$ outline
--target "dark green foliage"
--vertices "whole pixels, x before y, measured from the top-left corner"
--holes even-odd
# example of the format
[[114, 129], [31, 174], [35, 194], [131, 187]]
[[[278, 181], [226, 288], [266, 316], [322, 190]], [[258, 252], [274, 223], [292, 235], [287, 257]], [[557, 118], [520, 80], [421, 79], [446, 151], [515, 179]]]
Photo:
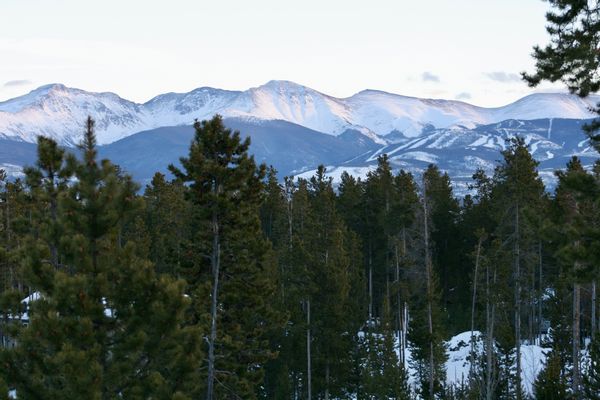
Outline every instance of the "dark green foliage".
[[189, 184], [187, 197], [191, 205], [191, 235], [186, 244], [186, 260], [181, 272], [188, 282], [188, 288], [193, 304], [192, 322], [202, 325], [208, 333], [207, 364], [197, 366], [208, 369], [208, 398], [226, 398], [238, 396], [247, 399], [254, 398], [263, 377], [265, 363], [277, 354], [268, 347], [268, 333], [280, 326], [282, 319], [273, 304], [278, 286], [277, 271], [270, 245], [262, 234], [259, 217], [259, 209], [263, 193], [264, 165], [257, 167], [252, 157], [248, 155], [249, 139], [242, 140], [239, 133], [226, 129], [219, 115], [209, 121], [195, 122], [196, 133], [188, 157], [181, 159], [183, 171], [171, 166], [171, 170], [178, 179]]
[[[40, 398], [75, 398], [106, 399], [121, 396], [125, 398], [146, 398], [151, 394], [157, 398], [194, 396], [196, 392], [194, 360], [200, 357], [200, 333], [195, 327], [183, 328], [184, 312], [188, 305], [182, 281], [156, 277], [152, 264], [136, 255], [133, 241], [122, 245], [118, 239], [120, 223], [140, 205], [135, 193], [137, 188], [127, 176], [119, 177], [114, 167], [107, 161], [97, 162], [92, 120], [88, 120], [86, 133], [82, 146], [83, 160], [66, 157], [53, 141], [40, 139], [38, 166], [27, 170], [27, 178], [36, 214], [35, 222], [27, 236], [22, 255], [25, 285], [40, 298], [29, 303], [29, 324], [23, 327], [13, 324], [13, 334], [19, 345], [1, 354], [6, 380], [17, 390], [19, 399]], [[68, 187], [66, 180], [76, 178]]]
[[[473, 194], [457, 200], [448, 176], [433, 165], [426, 169], [420, 189], [411, 172], [393, 172], [393, 160], [382, 154], [375, 169], [363, 181], [344, 173], [337, 189], [322, 165], [310, 179], [277, 178], [276, 170], [258, 166], [248, 154], [249, 141], [224, 128], [219, 117], [195, 124], [196, 134], [182, 169], [172, 168], [173, 181], [157, 173], [141, 197], [128, 175], [107, 161], [97, 162], [91, 121], [80, 160], [66, 153], [51, 140], [40, 139], [38, 164], [26, 170], [26, 180], [10, 180], [0, 172], [0, 269], [2, 280], [0, 335], [18, 340], [17, 347], [0, 351], [0, 396], [16, 387], [20, 398], [113, 398], [306, 399], [310, 393], [312, 398], [407, 399], [418, 395], [425, 399], [525, 399], [516, 371], [516, 344], [534, 341], [552, 349], [545, 369], [536, 382], [537, 398], [569, 398], [574, 360], [574, 321], [579, 320], [582, 346], [593, 330], [591, 284], [597, 278], [600, 256], [599, 167], [590, 174], [575, 157], [558, 176], [559, 185], [553, 198], [548, 197], [523, 139], [510, 141], [492, 178], [479, 171], [473, 176]], [[474, 366], [461, 382], [446, 383], [445, 365], [447, 356], [444, 339], [471, 327], [482, 332], [483, 351], [470, 354]], [[596, 340], [591, 347], [592, 361], [581, 387], [591, 399], [596, 391]], [[34, 291], [42, 296], [30, 305], [31, 322], [26, 328], [8, 318], [26, 311], [20, 300]], [[405, 348], [409, 347], [416, 383], [409, 388]], [[574, 313], [574, 286], [581, 288], [580, 315]], [[552, 336], [540, 336], [543, 321], [551, 322]]]
[[546, 360], [544, 368], [539, 374], [534, 384], [534, 389], [535, 399], [540, 400], [566, 400], [570, 398], [567, 381], [562, 367], [561, 358], [558, 354], [551, 350], [546, 356]]
[[[411, 367], [415, 370], [418, 378], [417, 391], [424, 399], [434, 399], [429, 390], [429, 382], [433, 379], [433, 389], [436, 396], [443, 395], [445, 386], [445, 363], [447, 359], [445, 344], [443, 343], [444, 335], [442, 331], [441, 321], [443, 320], [439, 307], [439, 297], [436, 292], [436, 286], [434, 283], [434, 291], [430, 297], [414, 295], [411, 304], [411, 320], [409, 325], [408, 338], [412, 347], [412, 356], [413, 358]], [[428, 304], [430, 301], [432, 305], [433, 321], [433, 334], [429, 334], [428, 319]], [[433, 348], [433, 359], [434, 367], [432, 376], [430, 370], [430, 352]], [[426, 288], [422, 286], [418, 289], [423, 293], [426, 293]]]
[[595, 400], [600, 399], [600, 339], [598, 334], [596, 334], [589, 347], [589, 360], [586, 371], [583, 378], [583, 386], [586, 399]]
[[[596, 92], [600, 89], [600, 76], [599, 72], [600, 62], [600, 13], [596, 2], [584, 0], [548, 0], [553, 9], [545, 15], [548, 23], [546, 29], [550, 36], [550, 43], [544, 47], [535, 46], [533, 56], [536, 61], [534, 74], [523, 73], [523, 78], [532, 86], [536, 86], [543, 81], [562, 82], [568, 87], [571, 92], [583, 97]], [[600, 137], [597, 133], [600, 128], [600, 120], [596, 119], [584, 128], [596, 148], [600, 148]], [[596, 113], [600, 112], [599, 104], [593, 109]]]
[[[148, 258], [153, 261], [159, 273], [168, 273], [175, 276], [182, 276], [182, 265], [184, 257], [184, 242], [190, 235], [190, 229], [189, 218], [191, 214], [190, 205], [185, 199], [186, 189], [181, 181], [177, 180], [167, 182], [164, 175], [156, 173], [151, 182], [146, 188], [144, 193], [145, 207], [143, 219], [147, 237]], [[137, 229], [138, 241], [141, 232]]]
[[384, 316], [378, 333], [371, 331], [367, 332], [360, 342], [362, 368], [359, 388], [358, 399], [390, 399], [407, 400], [412, 398], [410, 389], [408, 385], [408, 376], [403, 364], [399, 359], [396, 352], [395, 339], [390, 318], [391, 312], [386, 301], [384, 305]]

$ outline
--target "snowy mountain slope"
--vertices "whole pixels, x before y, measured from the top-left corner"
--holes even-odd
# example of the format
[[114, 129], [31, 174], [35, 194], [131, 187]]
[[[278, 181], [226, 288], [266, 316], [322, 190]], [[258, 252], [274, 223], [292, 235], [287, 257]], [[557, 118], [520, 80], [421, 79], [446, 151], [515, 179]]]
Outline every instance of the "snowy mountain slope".
[[387, 141], [379, 137], [392, 133], [391, 138], [400, 135], [405, 138], [420, 137], [433, 129], [460, 128], [474, 128], [480, 125], [496, 123], [509, 119], [529, 120], [544, 118], [590, 118], [589, 105], [600, 101], [600, 95], [584, 99], [565, 94], [533, 94], [504, 107], [494, 108], [482, 108], [458, 101], [422, 99], [371, 90], [365, 90], [347, 98], [336, 98], [290, 81], [270, 81], [264, 85], [244, 91], [232, 91], [203, 87], [187, 93], [169, 93], [158, 96], [143, 104], [134, 103], [111, 93], [95, 93], [69, 88], [59, 84], [43, 86], [23, 96], [0, 103], [0, 137], [35, 142], [36, 136], [42, 134], [53, 137], [63, 144], [71, 146], [80, 140], [85, 116], [90, 115], [96, 119], [99, 144], [107, 144], [140, 131], [166, 126], [189, 125], [196, 119], [205, 119], [219, 113], [226, 117], [265, 120], [283, 120], [323, 133], [339, 135], [350, 129], [357, 131], [382, 145]]
[[147, 102], [143, 105], [152, 117], [152, 127], [183, 125], [188, 125], [196, 119], [207, 119], [218, 113], [224, 115], [229, 114], [228, 108], [243, 92], [230, 91], [203, 87], [194, 90], [188, 93], [170, 93], [159, 95]]
[[[591, 166], [600, 156], [590, 145], [582, 131], [582, 125], [587, 121], [568, 119], [542, 119], [529, 121], [509, 120], [489, 125], [482, 125], [473, 129], [461, 128], [431, 129], [422, 136], [414, 138], [405, 138], [399, 142], [380, 147], [375, 151], [354, 158], [340, 164], [329, 164], [328, 175], [339, 182], [342, 172], [346, 171], [358, 177], [365, 177], [368, 172], [376, 167], [378, 155], [387, 154], [394, 170], [404, 169], [418, 176], [431, 163], [438, 165], [441, 170], [448, 172], [453, 181], [457, 194], [462, 195], [466, 193], [473, 173], [480, 168], [491, 174], [501, 158], [500, 152], [506, 148], [507, 140], [518, 136], [524, 138], [534, 158], [540, 162], [539, 167], [540, 175], [548, 187], [552, 188], [556, 181], [553, 170], [564, 168], [569, 159], [576, 154], [586, 166]], [[301, 177], [310, 177], [315, 170], [302, 172]]]
[[100, 143], [108, 143], [149, 127], [151, 117], [144, 106], [125, 100], [112, 93], [92, 93], [77, 89], [68, 88], [59, 84], [53, 84], [38, 88], [26, 95], [0, 103], [0, 137], [9, 138], [16, 138], [29, 142], [35, 142], [37, 136], [44, 135], [55, 139], [64, 145], [72, 145], [79, 142], [83, 132], [83, 124], [88, 115], [94, 116], [98, 133], [98, 139]]
[[[554, 186], [556, 178], [553, 171], [564, 167], [573, 154], [579, 156], [585, 166], [591, 166], [599, 156], [589, 144], [581, 129], [586, 120], [560, 119], [545, 119], [528, 121], [510, 120], [474, 128], [456, 127], [439, 129], [429, 128], [419, 137], [407, 137], [397, 134], [393, 143], [382, 145], [375, 142], [356, 130], [347, 130], [337, 136], [311, 130], [300, 125], [278, 120], [272, 121], [244, 118], [225, 118], [226, 125], [252, 138], [251, 150], [257, 161], [276, 166], [280, 176], [293, 175], [309, 178], [320, 163], [326, 165], [335, 182], [339, 182], [342, 173], [347, 172], [357, 177], [364, 176], [377, 165], [377, 156], [386, 153], [394, 170], [404, 169], [418, 176], [431, 162], [450, 175], [458, 195], [463, 195], [468, 192], [468, 185], [475, 170], [481, 168], [491, 175], [501, 156], [500, 151], [506, 148], [506, 140], [518, 136], [523, 137], [533, 155], [539, 162], [540, 174], [550, 189]], [[140, 182], [146, 183], [156, 171], [166, 172], [168, 163], [177, 163], [179, 158], [186, 155], [193, 132], [188, 124], [139, 132], [117, 141], [100, 147], [100, 156], [109, 158], [129, 172]], [[27, 142], [0, 138], [0, 164], [10, 165], [10, 170], [14, 172], [16, 166], [31, 165], [35, 160], [35, 145]]]
[[589, 110], [590, 106], [600, 101], [600, 96], [595, 96], [585, 99], [566, 94], [532, 94], [504, 107], [494, 108], [483, 108], [459, 101], [423, 99], [408, 97], [377, 91], [367, 90], [343, 100], [352, 111], [351, 123], [361, 126], [366, 126], [379, 135], [386, 135], [395, 130], [401, 132], [406, 136], [411, 137], [420, 136], [424, 128], [430, 125], [436, 128], [448, 128], [454, 126], [462, 126], [468, 128], [473, 128], [478, 125], [504, 121], [509, 119], [528, 120], [547, 118], [559, 118], [584, 119], [593, 117]]
[[[330, 164], [340, 163], [355, 156], [374, 151], [381, 146], [356, 131], [348, 131], [338, 136], [334, 136], [314, 131], [302, 126], [279, 120], [275, 121], [251, 120], [244, 118], [227, 118], [223, 121], [228, 128], [240, 131], [242, 136], [251, 138], [250, 151], [258, 162], [274, 166], [278, 171], [280, 177], [299, 173], [305, 170], [314, 168], [321, 163]], [[172, 163], [177, 164], [180, 157], [187, 155], [195, 131], [190, 125], [170, 126], [139, 132], [109, 144], [99, 146], [100, 157], [109, 159], [123, 168], [142, 184], [147, 183], [157, 171], [168, 174], [167, 166]], [[16, 177], [19, 172], [18, 168], [36, 163], [36, 144], [27, 142], [0, 138], [0, 167]], [[78, 152], [74, 147], [67, 147], [69, 151]]]

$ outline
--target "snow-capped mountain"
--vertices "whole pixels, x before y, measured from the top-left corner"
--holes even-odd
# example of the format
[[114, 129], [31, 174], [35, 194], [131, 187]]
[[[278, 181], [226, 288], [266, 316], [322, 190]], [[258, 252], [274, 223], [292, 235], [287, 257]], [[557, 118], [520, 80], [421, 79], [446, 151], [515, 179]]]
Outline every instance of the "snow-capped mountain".
[[107, 144], [141, 131], [166, 126], [189, 125], [196, 119], [206, 119], [217, 113], [227, 117], [254, 120], [282, 120], [327, 134], [339, 135], [349, 130], [358, 131], [381, 144], [387, 143], [386, 135], [392, 134], [389, 138], [412, 138], [422, 136], [433, 129], [464, 128], [472, 129], [480, 125], [497, 123], [508, 119], [527, 120], [546, 118], [560, 118], [583, 119], [593, 117], [588, 108], [600, 100], [600, 95], [584, 99], [566, 94], [533, 94], [504, 107], [484, 108], [458, 101], [422, 99], [371, 90], [365, 90], [347, 98], [337, 98], [289, 81], [270, 81], [264, 85], [244, 91], [230, 91], [205, 87], [186, 93], [169, 93], [160, 95], [143, 104], [128, 101], [112, 93], [92, 93], [58, 84], [43, 86], [25, 95], [0, 103], [0, 137], [31, 142], [39, 135], [51, 136], [66, 146], [78, 143], [81, 137], [84, 119], [89, 115], [95, 118], [99, 143]]
[[[501, 158], [500, 151], [506, 148], [506, 140], [518, 136], [524, 138], [533, 156], [540, 162], [539, 172], [550, 189], [555, 183], [554, 170], [563, 168], [572, 156], [577, 155], [586, 167], [590, 167], [599, 156], [589, 143], [582, 130], [582, 125], [588, 121], [576, 119], [510, 120], [471, 128], [453, 126], [449, 128], [428, 128], [418, 137], [407, 137], [397, 131], [389, 136], [389, 144], [379, 144], [355, 130], [348, 130], [337, 136], [316, 131], [287, 121], [240, 118], [225, 118], [224, 122], [229, 128], [240, 131], [242, 135], [251, 137], [250, 151], [258, 162], [274, 166], [278, 171], [280, 177], [294, 175], [309, 178], [319, 164], [326, 165], [330, 176], [338, 183], [343, 172], [362, 177], [376, 167], [378, 155], [387, 154], [394, 171], [402, 169], [412, 172], [419, 179], [420, 174], [431, 162], [450, 175], [458, 195], [466, 194], [474, 170], [481, 168], [491, 174]], [[167, 166], [187, 154], [194, 132], [189, 124], [142, 131], [98, 148], [101, 156], [108, 158], [120, 166], [142, 184], [147, 183], [156, 172], [168, 173]], [[27, 141], [0, 138], [0, 167], [16, 178], [22, 166], [34, 164], [36, 158], [36, 145]]]
[[152, 117], [143, 105], [128, 101], [112, 93], [92, 93], [77, 89], [68, 88], [59, 84], [53, 84], [40, 87], [26, 95], [0, 103], [0, 137], [11, 138], [16, 138], [29, 142], [35, 142], [38, 135], [50, 136], [62, 144], [69, 145], [77, 144], [81, 139], [83, 132], [83, 124], [88, 115], [95, 117], [99, 143], [109, 143], [151, 126]]
[[[432, 129], [417, 138], [405, 138], [344, 162], [328, 165], [328, 174], [335, 181], [339, 181], [344, 171], [356, 177], [366, 177], [367, 173], [376, 168], [378, 156], [387, 154], [392, 168], [396, 171], [403, 169], [411, 172], [417, 176], [431, 164], [435, 164], [451, 177], [457, 193], [462, 194], [466, 193], [473, 174], [478, 169], [482, 169], [491, 175], [502, 158], [500, 152], [506, 148], [509, 140], [516, 137], [523, 138], [534, 158], [539, 162], [538, 171], [547, 186], [552, 189], [556, 182], [555, 170], [563, 169], [572, 156], [578, 156], [584, 165], [589, 167], [599, 158], [599, 154], [590, 144], [581, 127], [590, 120], [568, 119], [540, 119], [536, 120], [509, 120], [488, 125], [481, 125], [471, 129], [463, 127]], [[300, 176], [306, 178], [312, 176], [316, 171], [312, 169], [304, 172]]]

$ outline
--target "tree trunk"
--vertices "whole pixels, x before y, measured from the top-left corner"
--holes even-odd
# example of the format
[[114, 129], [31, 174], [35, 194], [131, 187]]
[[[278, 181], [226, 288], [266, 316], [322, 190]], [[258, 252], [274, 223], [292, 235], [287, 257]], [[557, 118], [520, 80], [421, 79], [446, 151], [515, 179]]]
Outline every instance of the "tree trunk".
[[594, 279], [592, 282], [592, 289], [591, 310], [591, 333], [592, 339], [595, 338], [596, 330], [597, 326], [596, 315], [597, 300], [596, 287], [596, 282]]
[[217, 316], [218, 294], [220, 267], [220, 230], [218, 217], [215, 211], [212, 218], [212, 228], [213, 238], [211, 259], [211, 263], [213, 278], [213, 282], [211, 304], [211, 323], [208, 354], [208, 370], [207, 393], [207, 400], [214, 400], [215, 364], [215, 348], [217, 333]]
[[398, 242], [396, 241], [395, 251], [396, 259], [395, 279], [396, 283], [396, 295], [397, 317], [397, 334], [398, 340], [399, 358], [401, 363], [404, 364], [403, 344], [403, 340], [402, 335], [403, 327], [402, 308], [400, 290], [400, 264], [398, 246]]
[[326, 364], [325, 379], [325, 391], [324, 398], [325, 400], [329, 400], [329, 388], [330, 374], [330, 370], [329, 363]]
[[538, 309], [538, 326], [539, 344], [541, 344], [542, 338], [541, 338], [543, 322], [542, 306], [544, 293], [543, 276], [543, 268], [542, 247], [542, 243], [543, 242], [539, 241], [539, 274], [538, 278], [539, 282]]
[[369, 248], [368, 263], [369, 267], [368, 274], [368, 286], [369, 302], [368, 309], [369, 319], [369, 323], [373, 322], [372, 321], [373, 315], [373, 278], [372, 255], [372, 249], [371, 251], [372, 245], [369, 241]]
[[572, 378], [572, 390], [574, 399], [578, 400], [581, 398], [580, 389], [580, 348], [580, 285], [575, 282], [573, 290], [573, 311], [572, 332], [573, 336], [572, 341], [572, 355], [573, 359]]
[[429, 222], [427, 196], [427, 181], [424, 180], [423, 200], [424, 220], [424, 237], [425, 257], [426, 279], [427, 310], [429, 341], [429, 394], [432, 400], [434, 397], [434, 377], [435, 373], [434, 354], [433, 331], [433, 312], [432, 308], [433, 292], [432, 271], [431, 258], [429, 246], [429, 230], [428, 226]]
[[311, 350], [311, 335], [310, 304], [310, 300], [307, 300], [306, 304], [307, 306], [307, 333], [306, 337], [307, 343], [307, 400], [311, 400], [312, 389], [312, 385]]
[[[492, 379], [493, 367], [494, 326], [495, 314], [495, 302], [491, 300], [490, 279], [489, 265], [486, 269], [486, 345], [486, 400], [492, 400], [493, 396], [493, 377]], [[496, 271], [494, 267], [494, 275], [492, 281], [492, 285], [495, 284]]]
[[520, 248], [520, 223], [519, 218], [520, 210], [518, 201], [516, 205], [515, 222], [515, 256], [515, 269], [514, 273], [515, 281], [515, 313], [514, 317], [515, 321], [515, 338], [516, 360], [516, 399], [521, 400], [521, 303], [521, 283]]
[[[472, 358], [470, 366], [471, 374], [471, 380], [473, 379], [473, 375], [475, 367], [475, 360], [473, 356], [475, 355], [475, 338], [474, 334], [475, 324], [475, 314], [476, 302], [477, 290], [478, 274], [480, 259], [481, 249], [483, 237], [481, 236], [478, 241], [477, 249], [476, 253], [475, 268], [473, 278], [473, 285], [471, 315], [471, 354]], [[469, 383], [472, 384], [472, 382]]]

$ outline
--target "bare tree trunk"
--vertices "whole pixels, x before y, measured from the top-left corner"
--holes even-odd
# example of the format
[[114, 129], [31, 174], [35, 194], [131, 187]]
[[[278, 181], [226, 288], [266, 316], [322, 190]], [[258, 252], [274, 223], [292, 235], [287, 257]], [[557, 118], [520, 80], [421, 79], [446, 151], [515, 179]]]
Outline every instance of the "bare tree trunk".
[[402, 342], [402, 355], [403, 366], [406, 367], [406, 358], [407, 336], [409, 320], [409, 313], [408, 306], [406, 302], [404, 302], [403, 305], [403, 319]]
[[[11, 221], [10, 212], [11, 214], [10, 205], [10, 196], [7, 188], [6, 197], [5, 209], [6, 231], [6, 250], [9, 251], [11, 250], [11, 242], [12, 238], [11, 233]], [[9, 278], [8, 287], [12, 288], [15, 283], [16, 279], [16, 275], [13, 263], [10, 261], [8, 261]]]
[[306, 305], [307, 303], [307, 333], [306, 337], [307, 343], [307, 400], [311, 400], [312, 390], [312, 383], [311, 350], [311, 332], [310, 309], [311, 311], [310, 304], [310, 300], [307, 300]]
[[572, 378], [572, 391], [575, 399], [581, 399], [580, 388], [580, 312], [580, 285], [575, 282], [573, 289], [573, 311], [572, 332], [573, 336], [572, 343], [572, 355], [573, 359]]
[[[493, 396], [493, 380], [492, 376], [493, 370], [493, 357], [494, 335], [495, 307], [495, 302], [491, 300], [490, 279], [489, 265], [486, 269], [486, 328], [487, 332], [486, 337], [486, 400], [492, 400]], [[492, 280], [492, 284], [495, 284], [496, 271], [494, 267], [494, 275]]]
[[[478, 242], [476, 254], [475, 267], [473, 278], [472, 306], [471, 309], [471, 355], [473, 358], [470, 365], [471, 379], [472, 381], [475, 365], [475, 361], [473, 356], [475, 355], [475, 337], [474, 333], [475, 325], [475, 314], [476, 302], [477, 290], [478, 274], [483, 236], [480, 236]], [[472, 384], [472, 382], [469, 383]]]
[[596, 333], [597, 324], [596, 317], [597, 300], [596, 287], [596, 280], [592, 280], [592, 289], [591, 310], [591, 334], [592, 338], [594, 338]]
[[329, 390], [330, 372], [330, 368], [329, 363], [326, 364], [325, 379], [325, 391], [324, 398], [325, 400], [329, 400]]
[[[402, 319], [401, 314], [400, 291], [399, 268], [399, 257], [398, 244], [396, 241], [395, 248], [395, 272], [396, 294], [396, 303], [397, 325], [397, 329], [398, 345], [399, 353], [401, 353], [401, 341]], [[399, 354], [401, 362], [402, 360], [402, 356], [403, 355]]]
[[433, 293], [432, 271], [431, 258], [429, 246], [429, 214], [427, 196], [427, 180], [424, 178], [423, 187], [423, 193], [424, 237], [425, 256], [426, 278], [427, 311], [428, 315], [428, 330], [430, 343], [429, 344], [429, 390], [430, 398], [434, 399], [434, 378], [435, 372], [434, 355], [433, 332], [433, 312], [432, 307]]
[[514, 317], [515, 321], [515, 337], [516, 359], [516, 396], [517, 400], [521, 400], [521, 303], [521, 276], [520, 253], [520, 225], [519, 216], [520, 212], [519, 203], [516, 203], [515, 224], [515, 260], [514, 258], [515, 266], [514, 274], [515, 278], [515, 313]]
[[529, 299], [529, 319], [528, 323], [529, 339], [530, 345], [534, 340], [534, 335], [535, 317], [536, 319], [535, 313], [536, 309], [535, 304], [535, 280], [536, 274], [535, 268], [532, 268], [531, 275], [531, 279], [528, 297]]
[[[215, 348], [217, 333], [217, 316], [218, 294], [220, 267], [220, 228], [217, 213], [213, 211], [212, 224], [213, 241], [212, 246], [211, 263], [213, 278], [213, 282], [211, 304], [211, 324], [208, 354], [208, 371], [207, 394], [207, 400], [214, 400], [215, 364]], [[215, 191], [218, 192], [218, 187], [215, 187]]]
[[538, 250], [539, 254], [539, 274], [538, 278], [539, 282], [538, 309], [538, 326], [539, 344], [541, 344], [542, 338], [541, 338], [543, 323], [542, 305], [544, 293], [543, 276], [543, 268], [542, 247], [542, 243], [543, 242], [539, 241], [539, 246]]
[[373, 279], [372, 281], [373, 276], [372, 257], [371, 242], [369, 242], [369, 248], [368, 263], [369, 267], [368, 274], [368, 282], [369, 302], [368, 309], [369, 319], [369, 323], [371, 323], [373, 316]]

